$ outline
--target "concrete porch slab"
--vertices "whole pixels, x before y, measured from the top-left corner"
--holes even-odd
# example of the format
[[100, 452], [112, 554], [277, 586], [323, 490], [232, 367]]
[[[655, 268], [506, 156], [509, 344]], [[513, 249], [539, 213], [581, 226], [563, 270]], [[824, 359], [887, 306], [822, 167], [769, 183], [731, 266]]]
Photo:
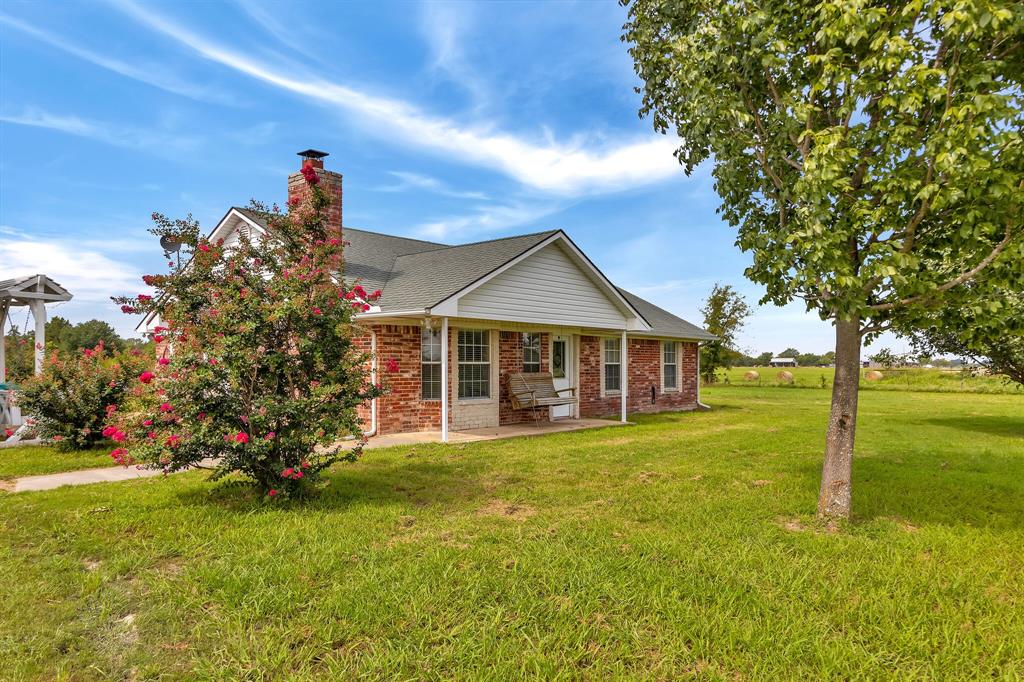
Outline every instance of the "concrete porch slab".
[[[449, 443], [463, 443], [542, 435], [598, 428], [629, 425], [616, 420], [598, 419], [564, 419], [553, 421], [541, 422], [539, 426], [533, 423], [527, 423], [454, 431], [449, 431]], [[441, 431], [425, 431], [412, 433], [386, 434], [370, 438], [365, 448], [373, 448], [441, 442]]]

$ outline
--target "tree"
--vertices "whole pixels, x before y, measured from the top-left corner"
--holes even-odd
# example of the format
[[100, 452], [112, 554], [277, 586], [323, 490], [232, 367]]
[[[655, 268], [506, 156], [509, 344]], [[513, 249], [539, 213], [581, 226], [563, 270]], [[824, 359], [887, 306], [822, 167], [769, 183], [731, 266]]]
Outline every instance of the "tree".
[[809, 367], [813, 367], [822, 364], [822, 356], [814, 353], [801, 353], [796, 356], [797, 361], [800, 366]]
[[888, 369], [900, 364], [900, 357], [888, 348], [882, 348], [877, 352], [870, 356], [870, 360], [879, 364], [884, 368]]
[[973, 294], [964, 284], [989, 269], [992, 281], [1020, 291], [1024, 202], [1024, 146], [1021, 141], [1024, 70], [1024, 6], [1016, 0], [900, 0], [875, 4], [821, 0], [622, 0], [630, 6], [624, 35], [643, 85], [641, 115], [651, 114], [657, 131], [679, 133], [678, 157], [688, 173], [710, 157], [722, 215], [738, 232], [737, 245], [754, 257], [746, 276], [767, 287], [763, 301], [783, 305], [797, 298], [835, 326], [836, 366], [818, 506], [821, 518], [849, 517], [861, 346], [903, 318], [911, 324], [924, 307], [961, 304]]
[[102, 343], [107, 350], [115, 352], [125, 349], [127, 343], [120, 337], [109, 323], [96, 319], [90, 320], [73, 325], [67, 320], [59, 316], [55, 316], [46, 323], [46, 336], [48, 349], [55, 348], [68, 353], [75, 353], [85, 349], [91, 349]]
[[719, 368], [729, 368], [740, 355], [736, 347], [736, 336], [743, 326], [747, 317], [752, 313], [744, 298], [729, 285], [722, 285], [715, 283], [712, 290], [701, 309], [704, 319], [704, 328], [716, 336], [717, 340], [704, 343], [700, 349], [700, 366], [702, 379], [707, 383], [714, 383], [715, 371]]
[[994, 313], [985, 305], [976, 303], [945, 307], [927, 311], [923, 321], [918, 321], [920, 328], [902, 326], [899, 333], [910, 340], [916, 352], [926, 356], [941, 354], [966, 358], [988, 368], [991, 372], [1004, 375], [1016, 383], [1024, 384], [1024, 296], [1020, 291], [990, 290], [989, 296], [1001, 304]]
[[356, 407], [382, 394], [382, 385], [371, 381], [369, 358], [360, 345], [353, 312], [367, 310], [381, 292], [368, 293], [358, 284], [342, 282], [338, 272], [342, 255], [341, 235], [330, 233], [326, 218], [331, 199], [319, 186], [315, 170], [306, 165], [307, 193], [290, 203], [287, 216], [253, 203], [269, 225], [266, 237], [250, 239], [244, 236], [232, 247], [201, 238], [198, 225], [191, 217], [173, 222], [156, 213], [154, 235], [172, 235], [183, 243], [188, 264], [167, 274], [144, 277], [157, 293], [116, 299], [128, 313], [144, 312], [159, 315], [153, 341], [174, 347], [155, 366], [136, 377], [131, 399], [116, 408], [104, 432], [117, 443], [111, 457], [122, 462], [136, 461], [167, 471], [181, 470], [209, 457], [218, 458], [213, 478], [239, 471], [272, 498], [302, 493], [306, 483], [336, 461], [357, 459], [365, 439]]
[[777, 357], [796, 358], [801, 354], [797, 349], [790, 347], [781, 352]]
[[760, 366], [767, 366], [771, 360], [774, 355], [770, 352], [762, 352], [756, 359], [755, 365]]

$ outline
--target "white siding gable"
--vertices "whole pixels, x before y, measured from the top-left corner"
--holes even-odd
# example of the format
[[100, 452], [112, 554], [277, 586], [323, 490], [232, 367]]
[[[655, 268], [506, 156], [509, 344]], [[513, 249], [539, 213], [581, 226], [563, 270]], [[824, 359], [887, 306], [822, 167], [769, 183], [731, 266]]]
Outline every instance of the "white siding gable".
[[553, 242], [460, 298], [458, 302], [458, 316], [463, 317], [574, 326], [611, 328], [622, 329], [626, 324], [626, 317], [609, 297], [567, 254], [559, 244]]

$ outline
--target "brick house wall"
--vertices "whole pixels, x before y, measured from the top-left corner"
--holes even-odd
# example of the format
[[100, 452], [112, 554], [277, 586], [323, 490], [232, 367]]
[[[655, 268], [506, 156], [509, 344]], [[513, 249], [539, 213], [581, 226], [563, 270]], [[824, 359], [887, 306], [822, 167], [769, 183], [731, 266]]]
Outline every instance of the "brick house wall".
[[[513, 409], [510, 398], [507, 380], [507, 374], [523, 372], [523, 332], [515, 331], [501, 331], [499, 342], [499, 421], [501, 425], [521, 423], [534, 421], [534, 414], [532, 409]], [[541, 333], [541, 356], [540, 360], [542, 372], [550, 371], [549, 357], [550, 353], [550, 333]], [[547, 418], [548, 409], [537, 410], [543, 420]]]
[[[691, 409], [697, 406], [697, 344], [692, 342], [679, 342], [677, 361], [679, 365], [678, 391], [663, 392], [661, 370], [661, 340], [632, 338], [628, 340], [627, 357], [628, 369], [625, 374], [628, 378], [627, 412], [654, 412], [677, 409]], [[579, 359], [580, 363], [580, 415], [587, 418], [620, 414], [621, 401], [618, 394], [602, 395], [602, 338], [594, 336], [581, 336], [580, 341]], [[655, 389], [653, 402], [651, 395], [651, 386]]]

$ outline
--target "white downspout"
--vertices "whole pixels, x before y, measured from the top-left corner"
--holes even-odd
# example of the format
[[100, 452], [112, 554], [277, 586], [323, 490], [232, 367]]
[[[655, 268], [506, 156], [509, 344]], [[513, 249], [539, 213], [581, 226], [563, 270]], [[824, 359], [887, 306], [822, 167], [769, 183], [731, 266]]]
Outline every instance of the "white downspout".
[[[371, 384], [376, 385], [377, 381], [378, 363], [377, 352], [377, 336], [375, 330], [370, 329], [371, 339]], [[368, 437], [372, 437], [376, 435], [378, 427], [378, 398], [374, 397], [371, 401], [371, 427], [369, 431], [364, 431], [364, 436]]]
[[700, 401], [700, 389], [701, 385], [700, 364], [700, 347], [698, 342], [696, 345], [696, 402], [698, 406], [707, 409], [712, 409], [708, 406]]
[[621, 363], [620, 392], [621, 416], [621, 423], [627, 423], [627, 417], [628, 381], [629, 380], [628, 357], [627, 347], [628, 347], [627, 333], [624, 329], [621, 336], [621, 348], [620, 359]]
[[441, 372], [442, 376], [441, 389], [441, 438], [442, 442], [447, 443], [449, 439], [449, 433], [448, 414], [449, 408], [448, 387], [449, 381], [448, 377], [449, 355], [449, 322], [448, 317], [442, 317], [441, 348]]

